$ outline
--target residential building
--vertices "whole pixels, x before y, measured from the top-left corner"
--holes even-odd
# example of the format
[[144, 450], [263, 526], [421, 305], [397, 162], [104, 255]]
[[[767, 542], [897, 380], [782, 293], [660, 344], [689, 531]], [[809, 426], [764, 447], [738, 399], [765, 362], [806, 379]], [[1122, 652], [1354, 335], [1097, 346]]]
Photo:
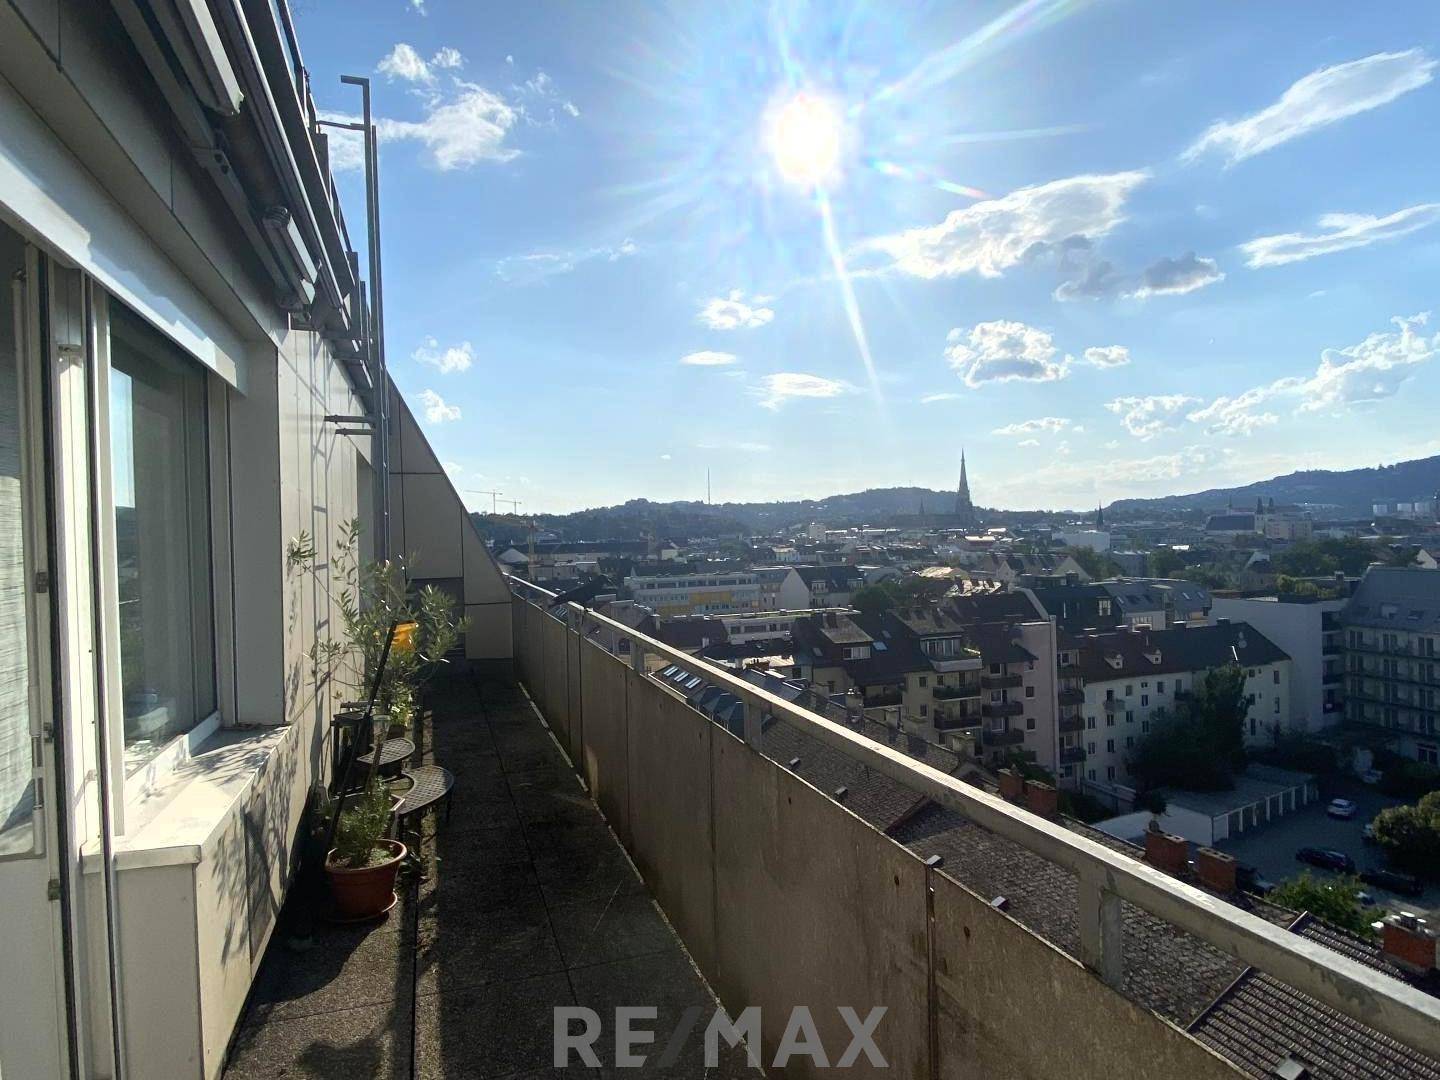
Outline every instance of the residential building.
[[1067, 581], [1071, 579], [1082, 583], [1090, 581], [1089, 576], [1071, 556], [1061, 553], [1021, 554], [1004, 554], [970, 551], [956, 553], [955, 560], [958, 565], [1006, 584], [1034, 585], [1049, 581]]
[[1291, 681], [1289, 657], [1259, 631], [1245, 624], [1223, 622], [1214, 626], [1173, 628], [1164, 630], [1125, 630], [1084, 635], [1078, 639], [1078, 667], [1084, 686], [1084, 784], [1106, 794], [1131, 783], [1126, 757], [1144, 735], [1148, 735], [1157, 710], [1174, 715], [1177, 705], [1209, 670], [1238, 662], [1245, 670], [1250, 706], [1245, 735], [1248, 742], [1267, 746], [1284, 729], [1291, 714], [1289, 699]]
[[[831, 564], [818, 566], [797, 566], [793, 569], [808, 590], [807, 602], [801, 606], [811, 608], [844, 607], [850, 605], [853, 594], [866, 584], [864, 572], [858, 567], [848, 564]], [[787, 597], [782, 593], [782, 600]]]
[[759, 589], [759, 606], [762, 611], [809, 610], [812, 606], [810, 588], [794, 566], [754, 567], [750, 572], [755, 576]]
[[1086, 548], [1096, 552], [1109, 553], [1111, 544], [1111, 533], [1102, 529], [1095, 528], [1091, 529], [1072, 529], [1056, 530], [1051, 534], [1052, 540], [1073, 548]]
[[1347, 722], [1378, 734], [1389, 748], [1403, 756], [1440, 766], [1440, 573], [1425, 569], [1371, 566], [1338, 616], [1344, 635], [1346, 683], [1345, 704]]
[[1312, 733], [1339, 723], [1344, 713], [1344, 681], [1343, 632], [1339, 616], [1346, 603], [1345, 599], [1269, 595], [1253, 597], [1216, 597], [1212, 605], [1211, 618], [1252, 625], [1291, 658], [1288, 730]]
[[0, 2], [0, 267], [12, 293], [0, 309], [0, 769], [0, 892], [5, 914], [7, 991], [0, 1009], [0, 1069], [9, 1077], [216, 1078], [293, 879], [312, 786], [330, 781], [333, 714], [362, 691], [348, 665], [317, 673], [310, 650], [340, 632], [343, 583], [330, 557], [352, 520], [359, 525], [358, 558], [403, 557], [412, 582], [445, 590], [473, 621], [461, 647], [475, 661], [510, 657], [512, 598], [451, 482], [384, 372], [382, 303], [372, 261], [365, 280], [328, 166], [331, 149], [278, 3], [110, 4]]
[[762, 608], [760, 586], [755, 573], [748, 571], [730, 572], [695, 572], [670, 575], [631, 575], [624, 582], [632, 600], [649, 608], [659, 616], [727, 613], [741, 611], [757, 611]]

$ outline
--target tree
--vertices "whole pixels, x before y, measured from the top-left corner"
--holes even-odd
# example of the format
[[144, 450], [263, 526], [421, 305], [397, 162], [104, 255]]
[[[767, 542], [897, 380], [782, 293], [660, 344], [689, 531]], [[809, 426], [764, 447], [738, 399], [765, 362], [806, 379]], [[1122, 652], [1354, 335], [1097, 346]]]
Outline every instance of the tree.
[[1185, 562], [1183, 556], [1169, 548], [1160, 548], [1150, 553], [1148, 559], [1151, 576], [1164, 578], [1173, 576], [1185, 568]]
[[1100, 553], [1089, 547], [1076, 546], [1063, 548], [1062, 554], [1067, 554], [1075, 561], [1088, 576], [1095, 579], [1101, 579], [1114, 576], [1116, 568], [1112, 562]]
[[1168, 785], [1198, 792], [1233, 788], [1233, 774], [1245, 765], [1244, 731], [1248, 710], [1244, 670], [1236, 664], [1210, 669], [1194, 686], [1190, 698], [1180, 701], [1173, 715], [1160, 708], [1152, 716], [1151, 733], [1141, 739], [1127, 761], [1141, 792]]
[[1440, 876], [1440, 789], [1422, 796], [1416, 804], [1388, 808], [1380, 812], [1373, 820], [1374, 837], [1395, 864], [1428, 877]]
[[1370, 923], [1382, 914], [1374, 909], [1367, 910], [1360, 902], [1361, 883], [1354, 876], [1344, 876], [1328, 879], [1316, 879], [1307, 871], [1299, 876], [1282, 883], [1272, 890], [1265, 898], [1270, 902], [1295, 911], [1308, 912], [1336, 926], [1367, 937], [1372, 933]]
[[896, 606], [897, 601], [893, 592], [884, 587], [886, 583], [864, 586], [852, 594], [851, 605], [866, 614], [872, 615], [891, 610]]

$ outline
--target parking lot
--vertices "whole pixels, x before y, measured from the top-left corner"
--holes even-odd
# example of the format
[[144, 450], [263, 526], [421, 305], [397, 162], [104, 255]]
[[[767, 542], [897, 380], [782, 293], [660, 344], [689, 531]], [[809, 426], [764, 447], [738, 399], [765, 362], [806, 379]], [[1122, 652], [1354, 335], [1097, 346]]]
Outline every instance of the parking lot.
[[[1384, 795], [1375, 789], [1358, 783], [1341, 785], [1330, 795], [1352, 799], [1360, 808], [1352, 820], [1334, 820], [1325, 815], [1325, 805], [1329, 797], [1234, 840], [1217, 845], [1242, 863], [1256, 867], [1261, 877], [1277, 884], [1308, 869], [1315, 877], [1335, 876], [1330, 872], [1299, 862], [1295, 857], [1296, 849], [1307, 846], [1335, 849], [1350, 855], [1359, 871], [1386, 866], [1379, 846], [1363, 842], [1361, 829], [1382, 809], [1405, 801]], [[1375, 897], [1378, 906], [1391, 910], [1422, 912], [1440, 908], [1440, 887], [1431, 882], [1422, 898], [1409, 898], [1396, 896], [1367, 885], [1364, 889]]]

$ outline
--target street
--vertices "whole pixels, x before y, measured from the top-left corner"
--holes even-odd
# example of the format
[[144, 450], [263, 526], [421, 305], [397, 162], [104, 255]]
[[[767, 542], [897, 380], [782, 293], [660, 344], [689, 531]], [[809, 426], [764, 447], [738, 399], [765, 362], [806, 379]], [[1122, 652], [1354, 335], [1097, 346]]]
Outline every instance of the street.
[[[1328, 848], [1343, 852], [1353, 857], [1358, 871], [1384, 868], [1386, 863], [1379, 845], [1364, 843], [1361, 830], [1382, 809], [1406, 801], [1384, 795], [1375, 788], [1355, 782], [1335, 784], [1330, 797], [1343, 797], [1355, 801], [1360, 808], [1354, 818], [1347, 820], [1332, 819], [1324, 813], [1328, 798], [1219, 846], [1242, 863], [1256, 867], [1262, 877], [1277, 885], [1308, 870], [1316, 877], [1335, 876], [1332, 872], [1310, 866], [1297, 860], [1294, 852], [1305, 846]], [[1431, 881], [1422, 897], [1410, 898], [1394, 895], [1369, 885], [1363, 887], [1375, 898], [1377, 906], [1390, 910], [1406, 910], [1418, 913], [1440, 907], [1440, 887]]]

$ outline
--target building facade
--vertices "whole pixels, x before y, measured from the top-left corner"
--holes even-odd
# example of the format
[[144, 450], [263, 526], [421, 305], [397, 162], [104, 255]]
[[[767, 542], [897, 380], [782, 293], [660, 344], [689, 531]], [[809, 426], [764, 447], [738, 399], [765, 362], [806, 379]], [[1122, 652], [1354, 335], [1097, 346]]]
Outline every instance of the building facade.
[[1344, 681], [1343, 634], [1339, 619], [1345, 600], [1291, 599], [1271, 596], [1247, 598], [1215, 598], [1211, 618], [1247, 623], [1255, 627], [1291, 657], [1290, 714], [1287, 722], [1292, 731], [1313, 732], [1338, 724], [1344, 715]]
[[0, 888], [11, 989], [0, 1008], [5, 1077], [215, 1077], [293, 876], [310, 788], [329, 780], [331, 714], [357, 690], [353, 669], [314, 673], [309, 650], [342, 623], [328, 558], [305, 571], [289, 556], [308, 545], [330, 554], [351, 522], [359, 523], [359, 557], [403, 557], [412, 582], [436, 584], [475, 619], [464, 648], [476, 660], [511, 656], [508, 591], [403, 400], [386, 390], [375, 292], [366, 287], [329, 171], [327, 132], [319, 126], [297, 53], [286, 44], [283, 3], [153, 5], [0, 2], [0, 263], [12, 292], [0, 319], [0, 749]]
[[1440, 572], [1415, 568], [1373, 567], [1365, 574], [1338, 617], [1344, 634], [1346, 721], [1382, 736], [1391, 749], [1403, 756], [1432, 765], [1440, 765]]

